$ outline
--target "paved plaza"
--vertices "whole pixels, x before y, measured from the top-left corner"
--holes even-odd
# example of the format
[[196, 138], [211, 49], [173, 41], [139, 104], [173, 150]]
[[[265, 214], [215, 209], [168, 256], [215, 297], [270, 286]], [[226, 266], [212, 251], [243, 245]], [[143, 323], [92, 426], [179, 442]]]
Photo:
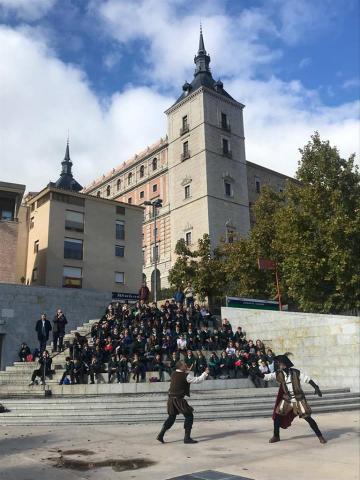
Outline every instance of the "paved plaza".
[[193, 446], [182, 444], [183, 427], [178, 422], [166, 436], [167, 443], [163, 445], [153, 439], [161, 426], [157, 424], [135, 425], [71, 426], [4, 427], [0, 434], [0, 480], [88, 479], [107, 480], [155, 480], [176, 479], [180, 480], [215, 479], [289, 480], [359, 480], [359, 412], [344, 412], [314, 416], [329, 442], [322, 446], [304, 421], [297, 419], [289, 430], [282, 432], [282, 442], [269, 445], [268, 440], [273, 432], [271, 418], [246, 419], [234, 421], [195, 422], [193, 436], [201, 442]]

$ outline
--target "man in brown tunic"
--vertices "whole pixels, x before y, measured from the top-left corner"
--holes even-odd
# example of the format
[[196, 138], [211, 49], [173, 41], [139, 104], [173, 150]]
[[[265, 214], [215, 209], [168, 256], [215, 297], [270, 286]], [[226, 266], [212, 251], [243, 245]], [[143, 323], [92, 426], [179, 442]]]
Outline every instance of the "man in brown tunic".
[[176, 365], [176, 370], [172, 373], [171, 378], [168, 401], [167, 405], [168, 417], [156, 439], [164, 444], [164, 436], [166, 431], [170, 429], [175, 422], [177, 415], [181, 413], [185, 416], [184, 426], [185, 432], [184, 443], [189, 444], [197, 443], [197, 441], [191, 438], [191, 431], [193, 423], [193, 413], [194, 409], [189, 405], [184, 396], [190, 397], [190, 384], [202, 383], [207, 378], [209, 371], [207, 368], [202, 375], [198, 377], [194, 377], [194, 375], [183, 361], [178, 361]]
[[275, 380], [280, 384], [279, 392], [277, 397], [273, 414], [274, 426], [274, 432], [273, 436], [268, 442], [273, 443], [280, 441], [280, 428], [288, 428], [291, 424], [293, 419], [297, 416], [307, 421], [307, 422], [319, 439], [320, 443], [325, 444], [326, 442], [316, 422], [311, 416], [311, 409], [305, 397], [305, 395], [301, 387], [301, 382], [308, 383], [314, 388], [316, 394], [322, 398], [321, 390], [315, 382], [295, 368], [292, 368], [294, 365], [288, 357], [289, 353], [274, 357], [279, 366], [279, 370], [273, 373], [259, 375], [266, 381]]

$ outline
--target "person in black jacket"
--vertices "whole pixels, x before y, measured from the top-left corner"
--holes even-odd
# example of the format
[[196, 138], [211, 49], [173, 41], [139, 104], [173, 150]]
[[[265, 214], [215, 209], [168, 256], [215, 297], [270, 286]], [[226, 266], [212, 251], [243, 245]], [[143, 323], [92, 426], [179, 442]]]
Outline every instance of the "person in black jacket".
[[35, 329], [36, 330], [39, 342], [39, 346], [40, 354], [46, 349], [46, 344], [49, 338], [50, 330], [51, 332], [52, 328], [50, 321], [47, 318], [46, 314], [42, 314], [41, 319], [37, 321]]
[[66, 318], [64, 314], [61, 309], [58, 309], [57, 312], [54, 317], [53, 322], [53, 330], [52, 328], [53, 336], [53, 352], [62, 351], [63, 349], [63, 341], [65, 334], [65, 325], [68, 323]]
[[119, 362], [117, 358], [116, 354], [112, 354], [110, 359], [108, 363], [108, 383], [111, 383], [111, 381], [113, 374], [116, 374], [116, 376], [119, 384], [120, 382], [120, 367]]
[[66, 360], [64, 373], [63, 374], [59, 383], [59, 385], [62, 385], [64, 381], [67, 376], [70, 376], [71, 384], [74, 384], [75, 382], [74, 371], [74, 363], [68, 355], [65, 360]]
[[31, 353], [30, 349], [26, 343], [22, 343], [20, 349], [18, 356], [19, 356], [20, 362], [26, 362], [27, 358], [27, 356], [31, 354]]
[[34, 385], [35, 381], [36, 381], [36, 377], [40, 377], [41, 378], [40, 385], [44, 384], [46, 375], [47, 376], [51, 376], [53, 372], [51, 368], [52, 362], [52, 360], [47, 350], [44, 350], [41, 355], [39, 359], [39, 368], [34, 370], [33, 375], [32, 373], [31, 381], [28, 386]]

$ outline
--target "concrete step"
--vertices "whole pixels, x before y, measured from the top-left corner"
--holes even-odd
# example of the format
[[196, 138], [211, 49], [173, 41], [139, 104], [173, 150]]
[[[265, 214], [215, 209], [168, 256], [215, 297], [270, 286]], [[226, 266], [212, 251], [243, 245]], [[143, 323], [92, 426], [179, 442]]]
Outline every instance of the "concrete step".
[[[13, 411], [41, 411], [45, 409], [51, 411], [56, 410], [60, 412], [75, 411], [87, 411], [89, 410], [112, 411], [121, 409], [122, 412], [127, 409], [133, 410], [136, 405], [136, 410], [141, 409], [156, 409], [159, 405], [164, 403], [168, 398], [162, 396], [155, 399], [146, 399], [135, 402], [127, 397], [118, 399], [116, 402], [107, 402], [100, 399], [96, 402], [77, 402], [75, 398], [73, 403], [63, 402], [63, 398], [53, 401], [49, 399], [32, 403], [28, 402], [3, 400], [7, 407]], [[261, 408], [265, 405], [274, 405], [274, 397], [260, 398], [255, 401], [249, 398], [240, 397], [236, 399], [206, 399], [198, 398], [190, 400], [192, 405], [218, 409], [223, 407], [230, 408], [249, 408], [254, 409]], [[311, 405], [332, 404], [336, 404], [341, 403], [345, 404], [360, 401], [360, 396], [352, 394], [341, 395], [331, 395], [321, 398], [315, 398], [311, 399]]]
[[[54, 406], [44, 405], [40, 408], [25, 406], [24, 405], [10, 408], [9, 404], [5, 403], [5, 406], [10, 409], [6, 416], [27, 416], [49, 416], [54, 417], [71, 416], [75, 417], [79, 415], [84, 416], [97, 414], [102, 417], [112, 416], [120, 414], [130, 416], [134, 414], [134, 406], [132, 403], [115, 405], [108, 407], [101, 404], [83, 407], [73, 407], [67, 406], [61, 409], [59, 405]], [[196, 403], [198, 402], [190, 402], [195, 407], [197, 412], [205, 411], [210, 414], [216, 414], [226, 412], [231, 412], [252, 411], [261, 412], [273, 407], [274, 401], [269, 400], [258, 404], [252, 404], [250, 400], [246, 403], [239, 403], [235, 404], [206, 402]], [[136, 405], [136, 415], [142, 415], [146, 416], [151, 415], [162, 414], [167, 401], [164, 398], [155, 405], [148, 404]], [[325, 399], [310, 402], [312, 407], [333, 406], [358, 404], [360, 406], [360, 398], [349, 398], [347, 399], [335, 399], [331, 400]]]
[[[0, 414], [0, 425], [42, 425], [83, 424], [105, 424], [122, 423], [126, 424], [141, 423], [141, 424], [155, 422], [161, 424], [166, 417], [166, 407], [164, 405], [162, 414], [142, 415], [137, 414], [127, 415], [116, 414], [108, 417], [99, 416], [99, 414], [93, 415], [85, 415], [67, 416], [57, 417], [35, 416], [30, 417], [16, 416], [10, 416], [9, 413]], [[269, 420], [272, 414], [272, 407], [261, 411], [257, 410], [251, 411], [245, 409], [241, 411], [217, 412], [204, 411], [195, 413], [196, 420], [200, 420], [207, 421], [224, 419], [235, 420], [245, 418], [267, 417]], [[338, 405], [314, 406], [313, 413], [316, 414], [333, 412], [358, 410], [360, 407], [360, 401], [352, 404]], [[180, 415], [177, 421], [182, 422], [182, 419]]]

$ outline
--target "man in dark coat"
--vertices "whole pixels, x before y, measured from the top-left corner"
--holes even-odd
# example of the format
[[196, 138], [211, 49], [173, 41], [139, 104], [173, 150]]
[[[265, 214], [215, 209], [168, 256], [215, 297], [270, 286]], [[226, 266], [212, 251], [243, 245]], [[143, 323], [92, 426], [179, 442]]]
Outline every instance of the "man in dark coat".
[[53, 322], [53, 352], [57, 352], [59, 348], [60, 353], [63, 349], [63, 341], [65, 334], [65, 325], [68, 323], [66, 318], [64, 314], [61, 309], [58, 309], [57, 312], [54, 317]]
[[52, 329], [52, 327], [50, 322], [47, 318], [46, 314], [42, 314], [41, 319], [37, 321], [35, 329], [36, 330], [40, 346], [39, 345], [40, 354], [45, 350], [47, 341], [48, 341], [50, 332]]
[[319, 387], [315, 382], [295, 368], [288, 355], [292, 355], [288, 352], [283, 355], [279, 355], [275, 357], [279, 367], [279, 370], [273, 373], [263, 374], [258, 375], [266, 381], [275, 380], [280, 384], [280, 386], [273, 413], [274, 427], [274, 432], [273, 436], [268, 442], [273, 443], [280, 441], [280, 428], [288, 428], [291, 424], [293, 419], [297, 416], [306, 420], [322, 444], [327, 443], [314, 419], [311, 416], [311, 409], [306, 400], [305, 395], [301, 387], [301, 382], [308, 383], [314, 388], [316, 394], [320, 397], [323, 397]]
[[157, 437], [158, 442], [164, 443], [164, 436], [166, 431], [170, 429], [175, 422], [177, 415], [181, 413], [185, 416], [184, 426], [185, 432], [184, 443], [189, 444], [197, 443], [197, 441], [191, 438], [191, 431], [193, 423], [193, 413], [194, 409], [189, 405], [184, 396], [190, 397], [190, 384], [200, 383], [206, 380], [209, 373], [207, 368], [200, 377], [194, 377], [194, 375], [183, 361], [178, 361], [176, 370], [172, 373], [171, 377], [167, 407], [168, 417]]

